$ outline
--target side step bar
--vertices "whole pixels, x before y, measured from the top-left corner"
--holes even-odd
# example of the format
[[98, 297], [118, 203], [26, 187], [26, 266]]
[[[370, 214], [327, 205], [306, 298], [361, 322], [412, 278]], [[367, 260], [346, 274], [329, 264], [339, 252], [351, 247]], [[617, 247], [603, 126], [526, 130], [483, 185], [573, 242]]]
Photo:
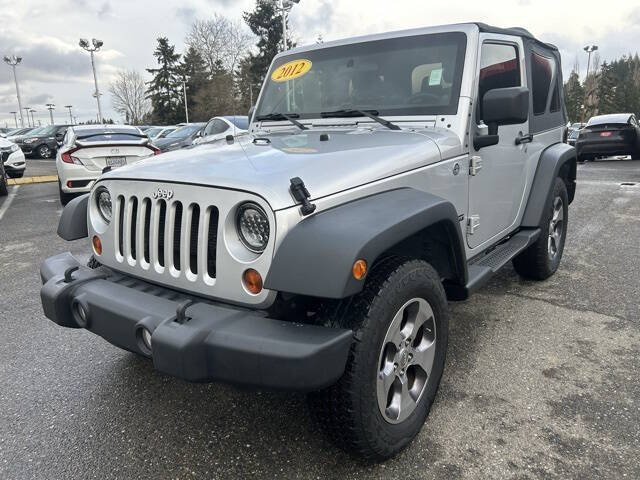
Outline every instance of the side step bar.
[[523, 230], [515, 234], [505, 242], [498, 245], [493, 249], [472, 259], [468, 264], [468, 283], [463, 287], [455, 285], [446, 285], [447, 296], [449, 300], [464, 300], [470, 297], [470, 295], [486, 284], [491, 277], [520, 253], [536, 241], [540, 237], [541, 229], [531, 229]]

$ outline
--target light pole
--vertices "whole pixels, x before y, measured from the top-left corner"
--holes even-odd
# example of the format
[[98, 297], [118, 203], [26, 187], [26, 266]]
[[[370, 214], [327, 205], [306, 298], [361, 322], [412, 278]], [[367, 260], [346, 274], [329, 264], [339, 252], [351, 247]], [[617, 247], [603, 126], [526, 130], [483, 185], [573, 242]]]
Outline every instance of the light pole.
[[290, 12], [294, 5], [299, 3], [301, 0], [280, 0], [281, 17], [282, 21], [283, 35], [283, 51], [286, 51], [288, 49], [287, 26], [287, 22], [288, 12]]
[[586, 46], [584, 47], [584, 51], [588, 53], [588, 59], [587, 70], [585, 79], [587, 78], [589, 74], [590, 64], [590, 60], [592, 52], [599, 50], [597, 45], [592, 45], [590, 46]]
[[18, 57], [14, 55], [10, 56], [4, 56], [3, 61], [13, 68], [13, 72], [19, 109], [18, 110], [20, 113], [21, 127], [24, 127], [24, 119], [22, 113], [23, 108], [21, 98], [17, 77], [16, 70], [16, 66], [21, 63], [23, 57]]
[[24, 107], [23, 110], [25, 110], [26, 114], [28, 127], [30, 127], [32, 126], [30, 122], [29, 112], [31, 108], [32, 107]]
[[49, 110], [50, 116], [51, 125], [54, 125], [53, 112], [53, 111], [55, 108], [55, 104], [49, 103], [47, 104], [46, 105], [47, 109]]
[[184, 79], [183, 82], [183, 91], [185, 107], [185, 111], [186, 123], [189, 123], [188, 108], [187, 98], [186, 89], [186, 83]]
[[20, 128], [18, 126], [17, 116], [17, 112], [15, 111], [11, 111], [13, 112], [9, 112], [9, 113], [14, 115], [14, 117], [16, 128]]
[[36, 126], [34, 116], [33, 114], [37, 111], [34, 109], [30, 109], [29, 111], [31, 114], [31, 118], [32, 124], [34, 127]]
[[94, 57], [94, 52], [97, 52], [103, 45], [103, 41], [92, 38], [91, 45], [87, 39], [80, 39], [79, 46], [84, 49], [90, 53], [93, 73], [95, 86], [95, 91], [94, 95], [96, 99], [98, 109], [99, 123], [101, 123], [103, 118], [101, 107], [100, 98], [101, 94], [99, 91], [97, 78]]
[[74, 124], [72, 113], [72, 105], [67, 105], [63, 107], [66, 108], [69, 110], [70, 119], [70, 123], [73, 124]]

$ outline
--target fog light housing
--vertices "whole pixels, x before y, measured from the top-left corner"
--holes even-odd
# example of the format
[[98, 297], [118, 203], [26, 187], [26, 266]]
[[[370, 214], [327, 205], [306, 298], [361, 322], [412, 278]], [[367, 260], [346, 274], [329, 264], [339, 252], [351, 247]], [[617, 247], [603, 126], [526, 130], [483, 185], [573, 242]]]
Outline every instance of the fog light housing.
[[74, 317], [77, 324], [80, 328], [86, 328], [88, 324], [89, 314], [87, 308], [79, 301], [75, 300], [72, 305], [72, 312]]
[[146, 328], [143, 327], [141, 333], [141, 338], [143, 343], [146, 348], [150, 351], [152, 350], [152, 335], [150, 331]]

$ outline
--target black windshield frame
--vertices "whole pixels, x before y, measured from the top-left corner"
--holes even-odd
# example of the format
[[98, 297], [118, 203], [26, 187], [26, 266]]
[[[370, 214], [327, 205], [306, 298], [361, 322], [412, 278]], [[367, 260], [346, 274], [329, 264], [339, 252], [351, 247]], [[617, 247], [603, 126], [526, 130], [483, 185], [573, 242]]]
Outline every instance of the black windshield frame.
[[[445, 105], [420, 105], [412, 106], [406, 105], [401, 108], [388, 108], [374, 103], [349, 105], [350, 109], [368, 110], [375, 109], [381, 117], [398, 116], [415, 116], [456, 115], [458, 109], [467, 45], [467, 35], [463, 32], [446, 32], [407, 36], [402, 36], [385, 39], [369, 41], [303, 51], [277, 58], [272, 64], [265, 78], [265, 82], [259, 103], [256, 107], [254, 118], [272, 113], [265, 104], [265, 98], [270, 88], [274, 88], [271, 76], [275, 70], [286, 63], [301, 59], [307, 59], [313, 62], [344, 57], [356, 57], [386, 50], [392, 55], [393, 51], [413, 49], [421, 47], [456, 46], [457, 50], [456, 58], [449, 61], [454, 70], [451, 79], [452, 83], [449, 103]], [[321, 111], [315, 112], [302, 112], [287, 112], [288, 113], [300, 113], [300, 119], [321, 118]], [[284, 105], [277, 111], [283, 111]]]

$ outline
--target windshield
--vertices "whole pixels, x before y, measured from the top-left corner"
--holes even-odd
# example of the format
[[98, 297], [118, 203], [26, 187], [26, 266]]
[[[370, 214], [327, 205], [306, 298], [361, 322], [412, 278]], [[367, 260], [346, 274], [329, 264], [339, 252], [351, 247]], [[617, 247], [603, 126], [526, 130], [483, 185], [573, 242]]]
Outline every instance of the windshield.
[[322, 112], [329, 112], [344, 109], [375, 110], [382, 116], [453, 114], [457, 111], [466, 45], [466, 34], [455, 32], [450, 33], [403, 37], [324, 48], [278, 58], [266, 77], [263, 93], [256, 111], [256, 117], [273, 113], [297, 113], [302, 118], [318, 118]]
[[39, 127], [34, 129], [33, 129], [26, 134], [26, 136], [34, 136], [43, 134], [46, 130], [50, 128], [51, 127]]
[[[80, 141], [85, 142], [123, 141], [130, 141], [135, 142], [141, 140], [140, 136], [143, 135], [137, 129], [131, 128], [93, 128], [89, 129], [84, 129], [76, 130], [76, 136]], [[88, 138], [82, 138], [84, 137], [90, 137]]]
[[166, 138], [185, 138], [200, 130], [203, 127], [200, 125], [187, 125], [189, 126], [184, 126], [177, 129], [170, 133]]
[[42, 127], [33, 131], [28, 134], [28, 136], [34, 136], [35, 133], [39, 136], [53, 136], [56, 132], [58, 128], [57, 126], [49, 126], [47, 127]]
[[228, 117], [223, 117], [233, 124], [237, 128], [245, 130], [248, 130], [248, 117], [244, 116], [232, 116]]
[[163, 130], [163, 127], [153, 127], [151, 128], [144, 131], [144, 132], [149, 138], [153, 138], [154, 137]]

